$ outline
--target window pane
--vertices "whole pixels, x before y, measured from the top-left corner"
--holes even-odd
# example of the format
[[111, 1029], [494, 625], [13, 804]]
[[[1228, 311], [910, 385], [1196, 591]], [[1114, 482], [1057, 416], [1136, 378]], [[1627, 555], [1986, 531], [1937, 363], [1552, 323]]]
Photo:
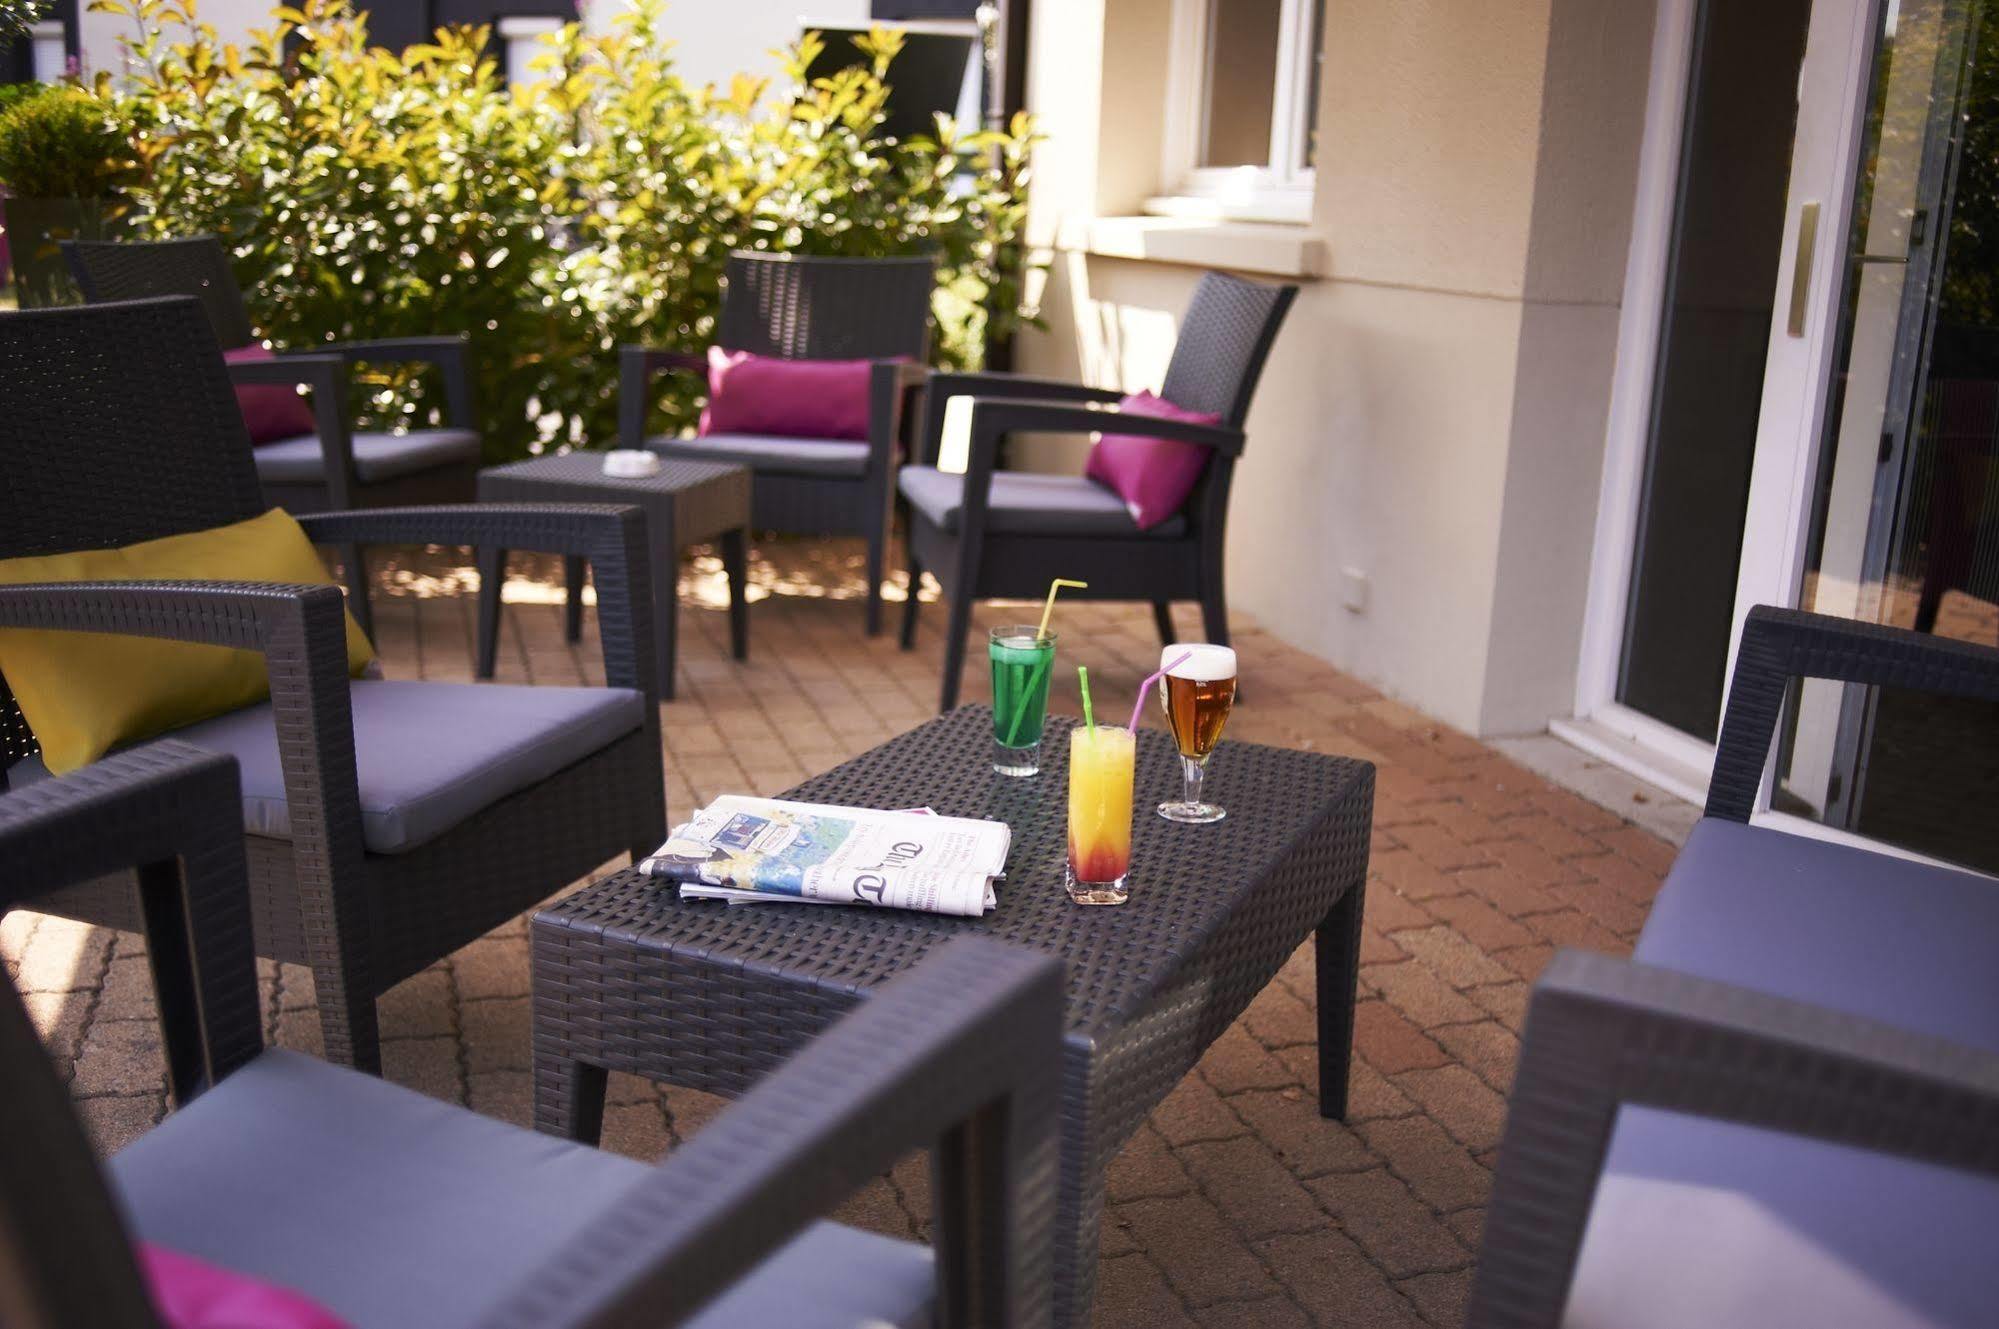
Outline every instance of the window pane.
[[1315, 168], [1318, 125], [1318, 109], [1321, 92], [1321, 78], [1324, 55], [1324, 0], [1308, 0], [1312, 17], [1310, 36], [1308, 90], [1298, 140], [1302, 168], [1309, 170]]
[[1206, 126], [1200, 165], [1209, 167], [1270, 166], [1274, 92], [1284, 0], [1210, 0], [1207, 29], [1208, 50]]

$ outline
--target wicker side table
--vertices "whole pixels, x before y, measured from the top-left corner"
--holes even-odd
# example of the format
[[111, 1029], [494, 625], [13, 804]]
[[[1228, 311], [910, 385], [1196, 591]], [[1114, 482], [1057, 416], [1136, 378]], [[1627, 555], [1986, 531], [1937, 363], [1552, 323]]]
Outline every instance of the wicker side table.
[[[596, 502], [634, 505], [645, 509], [653, 558], [655, 654], [662, 700], [675, 697], [678, 612], [677, 578], [679, 551], [690, 544], [719, 542], [731, 593], [730, 624], [734, 659], [747, 660], [747, 528], [750, 520], [751, 474], [745, 467], [723, 463], [666, 461], [655, 476], [628, 478], [604, 475], [600, 453], [577, 452], [484, 469], [479, 473], [477, 495], [481, 502]], [[476, 552], [480, 576], [477, 674], [491, 678], [497, 651], [500, 599], [507, 550], [483, 548]], [[580, 638], [582, 559], [565, 559], [568, 594], [564, 627], [570, 642]]]
[[781, 904], [733, 906], [685, 901], [628, 869], [539, 911], [531, 923], [536, 1127], [585, 1141], [599, 1137], [609, 1070], [730, 1095], [740, 1093], [867, 992], [948, 938], [972, 930], [1054, 954], [1067, 961], [1061, 1172], [1055, 1218], [1058, 1324], [1086, 1324], [1093, 1297], [1106, 1166], [1132, 1132], [1308, 938], [1316, 938], [1322, 1115], [1344, 1116], [1372, 806], [1373, 768], [1360, 761], [1226, 742], [1211, 760], [1211, 786], [1232, 815], [1209, 827], [1171, 824], [1149, 810], [1176, 789], [1178, 754], [1162, 732], [1140, 732], [1131, 903], [1101, 910], [1071, 905], [1064, 890], [1068, 721], [1050, 721], [1039, 778], [1013, 781], [990, 773], [990, 711], [966, 706], [790, 790], [795, 799], [887, 808], [928, 805], [945, 814], [1005, 819], [1015, 834], [997, 911], [981, 919], [956, 919], [896, 911]]

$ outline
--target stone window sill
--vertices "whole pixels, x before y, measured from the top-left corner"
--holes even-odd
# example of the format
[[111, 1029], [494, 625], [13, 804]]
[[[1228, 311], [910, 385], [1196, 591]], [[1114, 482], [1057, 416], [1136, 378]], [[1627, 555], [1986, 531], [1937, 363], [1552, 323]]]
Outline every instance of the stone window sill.
[[1224, 269], [1297, 278], [1317, 278], [1325, 273], [1327, 254], [1324, 238], [1307, 227], [1294, 224], [1243, 222], [1181, 217], [1127, 216], [1080, 219], [1063, 225], [1058, 241], [1061, 248], [1105, 257]]

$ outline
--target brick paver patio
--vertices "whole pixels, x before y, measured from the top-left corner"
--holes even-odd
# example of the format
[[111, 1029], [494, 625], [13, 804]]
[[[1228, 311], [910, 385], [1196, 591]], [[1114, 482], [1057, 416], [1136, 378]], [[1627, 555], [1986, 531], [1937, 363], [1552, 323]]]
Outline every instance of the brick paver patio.
[[[1229, 736], [1361, 756], [1380, 766], [1351, 1125], [1323, 1121], [1316, 1115], [1312, 962], [1309, 944], [1144, 1126], [1112, 1170], [1097, 1321], [1104, 1326], [1455, 1326], [1461, 1322], [1528, 986], [1558, 944], [1627, 951], [1673, 850], [1665, 842], [1242, 622], [1237, 627], [1245, 696]], [[773, 793], [929, 717], [937, 690], [939, 611], [929, 610], [920, 651], [861, 636], [856, 546], [830, 542], [779, 546], [756, 562], [751, 664], [729, 661], [717, 561], [701, 557], [686, 572], [681, 699], [663, 709], [668, 798], [678, 814], [724, 792]], [[165, 1108], [143, 949], [135, 938], [20, 912], [0, 922], [0, 948], [99, 1142], [108, 1151], [145, 1130]], [[516, 921], [403, 984], [382, 1003], [389, 1077], [502, 1118], [525, 1122], [529, 1109], [525, 928]], [[448, 555], [413, 553], [382, 559], [376, 617], [390, 676], [469, 680], [473, 573]], [[553, 584], [516, 576], [500, 670], [507, 680], [570, 684], [602, 677], [591, 633], [577, 649], [562, 642]], [[1098, 696], [1125, 696], [1158, 657], [1149, 615], [1142, 607], [1067, 606], [1060, 612], [1065, 664], [1088, 664]], [[614, 1078], [606, 1146], [644, 1159], [659, 1156], [718, 1110], [718, 1099]], [[921, 1159], [912, 1159], [845, 1207], [846, 1220], [901, 1235], [925, 1230], [928, 1197]], [[263, 966], [272, 1041], [318, 1050], [309, 973]], [[1019, 619], [1019, 607], [982, 606], [981, 624]], [[979, 660], [967, 674], [966, 698], [989, 696]]]

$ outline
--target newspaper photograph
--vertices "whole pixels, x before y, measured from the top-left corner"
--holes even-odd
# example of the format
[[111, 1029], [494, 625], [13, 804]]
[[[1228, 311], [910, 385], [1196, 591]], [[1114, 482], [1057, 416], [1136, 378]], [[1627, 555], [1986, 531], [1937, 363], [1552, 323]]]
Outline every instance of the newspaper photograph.
[[1012, 833], [1004, 822], [934, 816], [926, 810], [895, 812], [725, 795], [701, 810], [638, 866], [650, 876], [678, 884], [682, 898], [727, 900], [733, 903], [782, 902], [851, 904], [977, 917], [995, 907], [994, 882], [1003, 876]]

